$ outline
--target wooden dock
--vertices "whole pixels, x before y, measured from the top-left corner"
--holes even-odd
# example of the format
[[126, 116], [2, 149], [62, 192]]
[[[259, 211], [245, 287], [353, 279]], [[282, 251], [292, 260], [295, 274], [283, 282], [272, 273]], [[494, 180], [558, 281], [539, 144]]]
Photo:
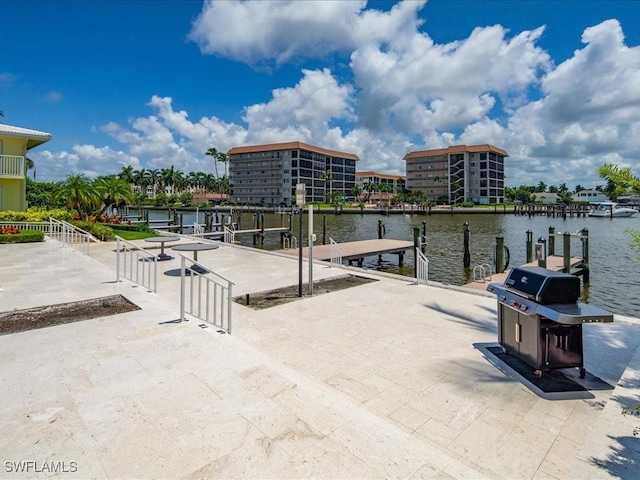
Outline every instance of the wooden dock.
[[[490, 283], [504, 283], [508, 274], [508, 271], [501, 273], [494, 273], [489, 281], [487, 278], [484, 282], [480, 281], [474, 281], [463, 285], [463, 287], [481, 290], [486, 290], [487, 285]], [[564, 270], [564, 260], [562, 256], [554, 256], [547, 256], [547, 269], [560, 272]], [[578, 257], [571, 257], [571, 268], [574, 269], [581, 267], [583, 259]], [[522, 266], [538, 266], [538, 261], [532, 262]]]
[[[399, 254], [399, 264], [402, 264], [402, 258], [405, 251], [410, 250], [414, 248], [413, 242], [400, 240], [386, 239], [372, 239], [370, 240], [356, 241], [337, 244], [341, 252], [343, 261], [346, 260], [350, 262], [356, 261], [361, 267], [364, 257], [385, 254]], [[329, 261], [331, 258], [331, 245], [314, 245], [312, 250], [313, 254], [313, 259], [319, 261]], [[289, 249], [277, 250], [277, 252], [293, 256], [298, 256], [299, 252], [298, 247]], [[303, 247], [302, 254], [304, 258], [309, 258], [309, 247]]]

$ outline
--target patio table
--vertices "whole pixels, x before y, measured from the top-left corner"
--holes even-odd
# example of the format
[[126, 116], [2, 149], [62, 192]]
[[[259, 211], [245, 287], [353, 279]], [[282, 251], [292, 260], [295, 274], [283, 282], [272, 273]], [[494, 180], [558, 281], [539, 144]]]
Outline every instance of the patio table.
[[164, 248], [165, 242], [172, 242], [179, 241], [181, 237], [173, 236], [160, 236], [156, 237], [145, 238], [145, 242], [156, 243], [160, 243], [161, 247], [160, 253], [157, 257], [157, 261], [163, 261], [172, 259], [173, 257], [164, 253]]
[[[193, 252], [193, 259], [196, 263], [198, 260], [198, 252], [201, 251], [213, 250], [219, 248], [219, 245], [206, 243], [192, 243], [188, 244], [182, 244], [171, 247], [173, 250], [180, 251], [189, 251]], [[192, 265], [189, 269], [201, 273], [205, 273], [207, 271], [197, 265]]]

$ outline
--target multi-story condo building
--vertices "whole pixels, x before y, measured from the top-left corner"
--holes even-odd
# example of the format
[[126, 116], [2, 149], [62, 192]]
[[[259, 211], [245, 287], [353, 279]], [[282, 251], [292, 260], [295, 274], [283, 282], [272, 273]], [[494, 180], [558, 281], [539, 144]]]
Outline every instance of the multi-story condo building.
[[295, 202], [296, 184], [301, 183], [306, 185], [306, 202], [321, 202], [335, 195], [335, 192], [341, 192], [343, 197], [354, 197], [356, 163], [360, 158], [355, 154], [331, 150], [297, 141], [295, 142], [235, 147], [228, 151], [229, 180], [230, 184], [230, 200], [241, 203], [271, 205], [290, 205]]
[[364, 171], [362, 172], [356, 172], [356, 184], [363, 189], [368, 184], [385, 185], [387, 192], [396, 195], [405, 191], [405, 187], [406, 177], [403, 175], [399, 175], [380, 173], [372, 171]]
[[509, 156], [504, 150], [489, 144], [481, 145], [458, 145], [440, 149], [416, 151], [410, 152], [404, 157], [406, 164], [406, 186], [408, 190], [414, 193], [422, 191], [428, 200], [435, 201], [445, 201], [452, 204], [470, 200], [480, 204], [489, 204], [502, 203], [504, 199], [504, 159]]

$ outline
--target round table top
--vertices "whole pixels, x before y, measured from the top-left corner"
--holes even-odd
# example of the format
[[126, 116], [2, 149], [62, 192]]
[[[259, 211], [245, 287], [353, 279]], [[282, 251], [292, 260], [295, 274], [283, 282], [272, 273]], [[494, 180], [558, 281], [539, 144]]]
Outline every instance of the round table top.
[[170, 247], [174, 250], [179, 251], [198, 251], [211, 250], [219, 248], [219, 245], [214, 244], [202, 243], [191, 243], [187, 244], [181, 244]]
[[158, 243], [165, 242], [179, 241], [181, 237], [173, 236], [160, 236], [156, 237], [150, 237], [145, 239], [145, 241], [150, 242]]

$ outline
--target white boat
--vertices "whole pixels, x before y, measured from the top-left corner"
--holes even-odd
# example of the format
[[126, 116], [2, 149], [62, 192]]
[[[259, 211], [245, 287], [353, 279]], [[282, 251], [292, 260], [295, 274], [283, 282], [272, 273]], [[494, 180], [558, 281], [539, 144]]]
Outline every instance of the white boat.
[[589, 211], [588, 216], [593, 217], [604, 217], [608, 218], [613, 217], [630, 217], [638, 213], [638, 211], [634, 209], [615, 202], [603, 202], [596, 205]]

